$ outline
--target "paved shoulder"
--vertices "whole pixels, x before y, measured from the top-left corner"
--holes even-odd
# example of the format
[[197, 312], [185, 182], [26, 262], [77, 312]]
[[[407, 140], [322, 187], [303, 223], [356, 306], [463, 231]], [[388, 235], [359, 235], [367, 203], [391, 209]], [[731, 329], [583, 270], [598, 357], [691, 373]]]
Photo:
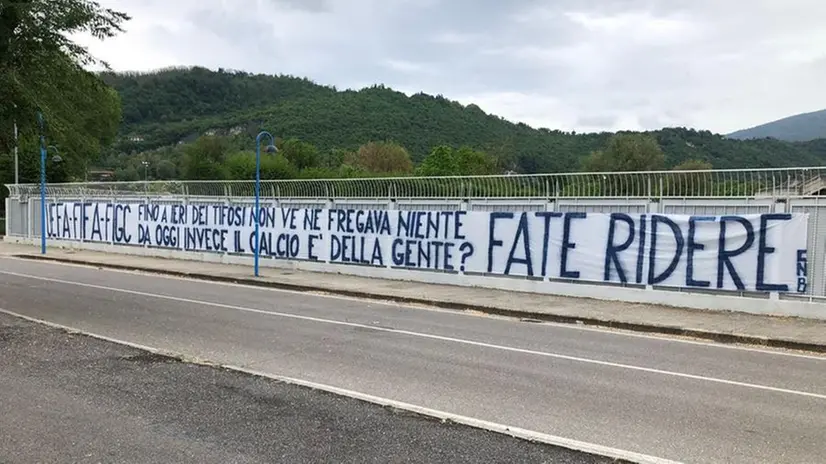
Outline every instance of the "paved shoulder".
[[0, 431], [0, 462], [92, 462], [179, 463], [332, 462], [444, 462], [599, 463], [611, 460], [524, 441], [455, 424], [446, 424], [326, 393], [215, 368], [185, 363], [107, 342], [68, 333], [0, 314], [0, 393]]
[[404, 302], [412, 302], [451, 308], [469, 309], [562, 322], [572, 322], [650, 332], [684, 335], [720, 341], [773, 346], [822, 352], [826, 350], [826, 320], [774, 317], [736, 312], [702, 311], [672, 307], [517, 292], [487, 288], [429, 284], [417, 282], [371, 278], [339, 274], [321, 274], [291, 269], [264, 268], [262, 278], [252, 278], [250, 265], [237, 265], [98, 252], [86, 250], [67, 250], [52, 246], [47, 256], [35, 255], [33, 247], [0, 241], [0, 255], [24, 257], [187, 276], [210, 280], [240, 282], [263, 286], [319, 291]]

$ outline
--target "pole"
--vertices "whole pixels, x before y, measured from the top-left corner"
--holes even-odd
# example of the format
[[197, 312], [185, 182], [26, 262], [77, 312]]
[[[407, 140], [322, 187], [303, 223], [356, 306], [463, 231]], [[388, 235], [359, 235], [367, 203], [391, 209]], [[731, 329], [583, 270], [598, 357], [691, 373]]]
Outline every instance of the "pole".
[[18, 145], [18, 128], [15, 114], [15, 119], [13, 124], [14, 138], [14, 147], [13, 151], [14, 163], [14, 183], [19, 185], [19, 168]]
[[41, 217], [41, 254], [46, 254], [46, 177], [46, 150], [44, 130], [44, 122], [42, 113], [38, 110], [37, 114], [40, 131], [40, 195]]
[[261, 138], [267, 135], [270, 139], [271, 143], [268, 148], [268, 152], [274, 151], [275, 142], [273, 137], [269, 132], [261, 131], [256, 138], [256, 168], [255, 191], [255, 199], [254, 214], [255, 224], [254, 235], [255, 239], [254, 248], [254, 276], [259, 277], [260, 241], [260, 155]]
[[148, 170], [149, 162], [145, 160], [140, 162], [144, 168], [144, 186], [145, 196], [149, 197], [148, 196]]
[[255, 277], [259, 277], [260, 239], [260, 187], [260, 145], [261, 133], [256, 138], [256, 168], [255, 191], [255, 201], [254, 210], [255, 228], [254, 259], [254, 273]]

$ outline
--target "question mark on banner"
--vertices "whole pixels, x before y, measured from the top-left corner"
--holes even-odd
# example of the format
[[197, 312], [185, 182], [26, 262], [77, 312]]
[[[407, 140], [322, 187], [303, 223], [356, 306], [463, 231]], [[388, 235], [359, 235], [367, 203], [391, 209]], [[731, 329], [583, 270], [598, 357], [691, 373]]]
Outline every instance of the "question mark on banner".
[[465, 272], [465, 262], [468, 257], [473, 254], [474, 250], [473, 245], [469, 242], [465, 242], [459, 247], [459, 251], [462, 252], [461, 260], [461, 264], [460, 268], [461, 272]]

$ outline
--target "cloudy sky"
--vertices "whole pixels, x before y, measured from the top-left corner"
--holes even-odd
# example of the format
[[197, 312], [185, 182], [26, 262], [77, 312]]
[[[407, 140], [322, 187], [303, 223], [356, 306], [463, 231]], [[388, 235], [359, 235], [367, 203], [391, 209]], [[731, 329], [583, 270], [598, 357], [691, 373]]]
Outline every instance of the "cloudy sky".
[[92, 52], [118, 70], [147, 70], [176, 65], [190, 65], [302, 76], [340, 88], [358, 88], [380, 82], [407, 93], [422, 91], [481, 106], [486, 111], [535, 126], [582, 131], [656, 128], [679, 125], [725, 133], [793, 114], [826, 108], [826, 0], [98, 0], [101, 4], [131, 14], [126, 34], [102, 43], [85, 40]]

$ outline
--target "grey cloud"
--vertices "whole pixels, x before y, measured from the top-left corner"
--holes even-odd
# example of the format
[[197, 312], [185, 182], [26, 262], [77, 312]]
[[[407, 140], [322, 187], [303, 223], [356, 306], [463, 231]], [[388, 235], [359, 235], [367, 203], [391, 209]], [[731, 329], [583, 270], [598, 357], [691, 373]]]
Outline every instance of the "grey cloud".
[[330, 7], [330, 0], [267, 0], [272, 2], [277, 6], [284, 6], [290, 8], [315, 12], [327, 11]]

